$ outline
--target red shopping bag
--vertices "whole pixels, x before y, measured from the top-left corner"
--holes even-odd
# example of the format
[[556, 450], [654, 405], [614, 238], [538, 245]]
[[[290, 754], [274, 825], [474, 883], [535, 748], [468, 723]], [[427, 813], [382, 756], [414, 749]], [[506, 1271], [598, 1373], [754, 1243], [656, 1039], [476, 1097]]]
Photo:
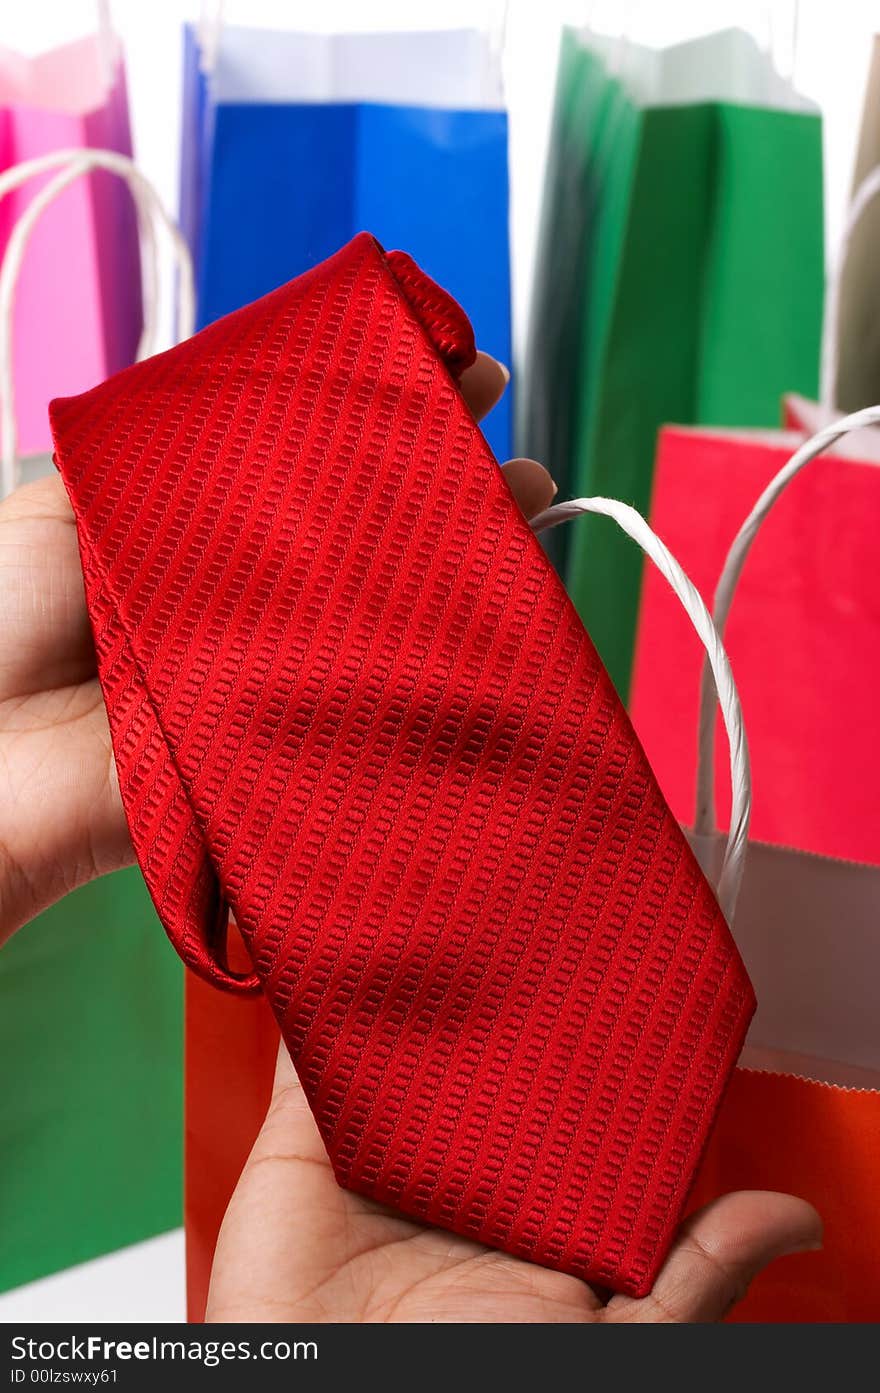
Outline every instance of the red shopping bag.
[[[880, 1039], [876, 1009], [880, 962], [880, 824], [876, 809], [880, 772], [876, 692], [880, 669], [880, 594], [875, 583], [876, 540], [880, 530], [880, 432], [863, 430], [808, 466], [761, 526], [735, 592], [725, 639], [742, 698], [754, 774], [752, 836], [734, 931], [756, 989], [759, 1009], [702, 1169], [693, 1204], [732, 1189], [768, 1187], [800, 1194], [814, 1203], [825, 1219], [825, 1250], [777, 1263], [757, 1280], [734, 1318], [755, 1321], [865, 1321], [880, 1318], [880, 1227], [876, 1198], [880, 1156]], [[733, 539], [757, 499], [803, 440], [802, 434], [728, 432], [670, 428], [661, 434], [650, 520], [706, 598], [713, 595]], [[679, 609], [650, 572], [645, 575], [631, 707], [635, 724], [675, 812], [691, 825], [696, 795], [700, 659]], [[806, 404], [790, 403], [787, 418], [816, 424]], [[727, 772], [720, 756], [713, 775], [725, 807]]]

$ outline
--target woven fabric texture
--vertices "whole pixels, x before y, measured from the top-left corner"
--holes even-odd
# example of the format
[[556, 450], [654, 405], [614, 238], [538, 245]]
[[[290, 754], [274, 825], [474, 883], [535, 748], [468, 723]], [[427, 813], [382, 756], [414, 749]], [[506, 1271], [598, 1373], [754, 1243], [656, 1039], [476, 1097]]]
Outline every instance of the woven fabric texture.
[[[474, 357], [468, 322], [456, 305], [405, 259], [363, 234], [326, 263], [182, 344], [52, 408], [57, 460], [76, 513], [86, 588], [125, 807], [139, 860], [164, 925], [187, 964], [222, 987], [268, 993], [341, 1183], [428, 1222], [623, 1292], [645, 1292], [669, 1243], [753, 1008], [752, 992], [718, 906], [658, 788], [624, 710], [570, 602], [518, 509], [458, 390], [454, 375]], [[249, 947], [254, 973], [236, 977], [223, 955], [228, 905]]]

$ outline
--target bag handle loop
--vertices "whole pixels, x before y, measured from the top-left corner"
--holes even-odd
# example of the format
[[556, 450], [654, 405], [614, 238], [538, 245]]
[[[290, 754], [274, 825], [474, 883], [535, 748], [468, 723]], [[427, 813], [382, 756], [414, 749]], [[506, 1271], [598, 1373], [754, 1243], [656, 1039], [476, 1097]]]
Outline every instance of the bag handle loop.
[[100, 60], [102, 65], [105, 84], [109, 88], [112, 84], [118, 57], [119, 47], [115, 34], [111, 11], [110, 0], [96, 0], [96, 12], [97, 32], [100, 51]]
[[712, 692], [717, 692], [728, 737], [733, 795], [731, 827], [717, 885], [719, 903], [728, 923], [732, 924], [743, 872], [751, 806], [751, 779], [748, 749], [740, 701], [729, 661], [719, 633], [701, 596], [676, 559], [638, 511], [625, 503], [602, 497], [592, 497], [553, 505], [531, 520], [531, 528], [538, 533], [566, 522], [578, 515], [592, 513], [608, 516], [648, 555], [668, 582], [684, 608], [706, 652], [706, 666], [713, 679]]
[[199, 17], [196, 30], [200, 52], [200, 71], [207, 76], [213, 73], [216, 66], [225, 19], [225, 0], [201, 0]]
[[175, 334], [177, 342], [193, 333], [195, 321], [195, 299], [192, 261], [187, 244], [153, 186], [131, 159], [111, 150], [61, 150], [13, 166], [0, 175], [0, 199], [34, 177], [59, 169], [59, 173], [37, 193], [18, 219], [8, 241], [0, 274], [0, 435], [3, 447], [0, 462], [0, 497], [16, 488], [18, 480], [17, 429], [14, 406], [13, 317], [16, 286], [28, 243], [41, 214], [75, 180], [95, 169], [106, 170], [125, 180], [135, 204], [142, 249], [144, 324], [137, 351], [137, 361], [152, 355], [155, 350], [158, 327], [158, 255], [155, 226], [162, 223], [169, 233], [179, 276]]
[[[747, 556], [764, 520], [780, 496], [801, 470], [817, 456], [849, 432], [880, 424], [880, 406], [875, 406], [839, 419], [813, 436], [800, 447], [763, 491], [736, 536], [728, 552], [715, 593], [713, 607], [714, 625], [721, 643], [735, 593]], [[717, 830], [714, 778], [714, 741], [716, 700], [722, 700], [714, 668], [705, 661], [701, 681], [698, 744], [696, 834], [713, 836]], [[734, 828], [734, 809], [738, 809], [737, 789], [735, 784], [731, 820], [731, 836]]]
[[856, 228], [867, 208], [880, 193], [880, 166], [876, 166], [864, 179], [856, 191], [849, 208], [841, 239], [836, 263], [828, 281], [822, 335], [820, 365], [820, 404], [828, 411], [836, 410], [836, 397], [839, 363], [841, 300], [842, 283], [851, 244]]

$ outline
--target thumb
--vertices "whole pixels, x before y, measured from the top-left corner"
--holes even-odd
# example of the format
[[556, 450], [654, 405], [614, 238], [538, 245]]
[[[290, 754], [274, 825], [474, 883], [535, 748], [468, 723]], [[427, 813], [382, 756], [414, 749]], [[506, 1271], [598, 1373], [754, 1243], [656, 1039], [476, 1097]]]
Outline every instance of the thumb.
[[210, 1321], [295, 1319], [296, 1300], [313, 1277], [316, 1282], [338, 1247], [340, 1195], [321, 1137], [284, 1044], [280, 1046], [272, 1098], [268, 1113], [243, 1170], [221, 1226], [212, 1271], [206, 1319]]
[[313, 1115], [287, 1049], [282, 1040], [278, 1049], [271, 1101], [266, 1117], [246, 1165], [245, 1170], [272, 1157], [294, 1159], [308, 1164], [316, 1163], [330, 1170], [330, 1162]]
[[697, 1322], [718, 1321], [744, 1296], [752, 1279], [768, 1264], [783, 1256], [821, 1248], [822, 1223], [815, 1209], [803, 1199], [775, 1192], [746, 1191], [724, 1195], [690, 1217], [682, 1227], [650, 1294], [641, 1300], [615, 1296], [608, 1306], [608, 1319], [653, 1322]]

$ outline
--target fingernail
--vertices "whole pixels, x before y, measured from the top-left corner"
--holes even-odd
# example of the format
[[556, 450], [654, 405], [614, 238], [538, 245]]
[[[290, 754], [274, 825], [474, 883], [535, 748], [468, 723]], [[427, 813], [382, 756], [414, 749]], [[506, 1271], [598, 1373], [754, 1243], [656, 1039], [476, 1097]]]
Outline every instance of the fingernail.
[[504, 363], [499, 360], [496, 360], [504, 378], [505, 384], [510, 383], [511, 374], [509, 368]]

